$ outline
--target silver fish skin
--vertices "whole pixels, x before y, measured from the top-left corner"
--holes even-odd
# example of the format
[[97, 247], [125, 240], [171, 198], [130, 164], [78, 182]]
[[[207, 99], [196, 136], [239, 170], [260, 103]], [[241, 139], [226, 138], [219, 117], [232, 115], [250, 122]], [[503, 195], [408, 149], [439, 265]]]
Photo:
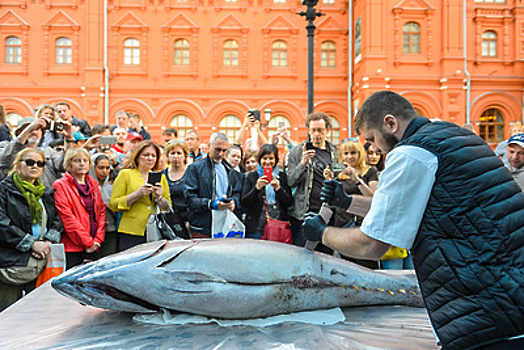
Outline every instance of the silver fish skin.
[[388, 304], [400, 304], [423, 307], [422, 300], [414, 272], [398, 273], [370, 270], [338, 258], [290, 245], [267, 241], [244, 239], [203, 240], [162, 241], [147, 243], [91, 263], [73, 268], [52, 281], [52, 285], [57, 291], [83, 304], [117, 311], [138, 312], [154, 312], [163, 309], [225, 319], [249, 319], [301, 311], [339, 307]]

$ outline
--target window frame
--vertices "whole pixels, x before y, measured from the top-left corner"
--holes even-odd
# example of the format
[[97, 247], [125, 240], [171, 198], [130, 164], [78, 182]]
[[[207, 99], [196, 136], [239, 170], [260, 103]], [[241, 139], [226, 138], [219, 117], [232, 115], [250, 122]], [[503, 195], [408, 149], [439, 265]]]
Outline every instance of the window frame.
[[[481, 54], [483, 58], [498, 58], [498, 35], [496, 31], [489, 29], [483, 32], [481, 38], [482, 36], [482, 43]], [[491, 35], [491, 34], [495, 37], [486, 37], [486, 35]], [[494, 54], [492, 54], [493, 48], [494, 50]], [[487, 54], [485, 54], [485, 50], [487, 50]]]
[[[21, 65], [22, 63], [22, 41], [18, 36], [14, 35], [9, 35], [11, 36], [6, 37], [4, 41], [4, 64], [11, 65]], [[18, 40], [17, 45], [8, 43], [9, 39], [14, 39]], [[15, 58], [12, 62], [8, 62], [8, 57]], [[13, 50], [13, 52], [8, 52], [11, 47]], [[17, 62], [16, 59], [18, 56], [19, 60]], [[20, 51], [18, 53], [18, 55], [16, 51]]]
[[[405, 22], [402, 28], [403, 40], [402, 48], [403, 47], [402, 53], [408, 55], [421, 55], [421, 41], [420, 43], [421, 35], [421, 25], [414, 21]], [[408, 26], [416, 26], [419, 30], [413, 30], [410, 28], [405, 28]], [[406, 51], [406, 36], [408, 39], [408, 51]], [[416, 44], [417, 50], [413, 49]], [[415, 37], [418, 40], [415, 44]]]
[[[123, 40], [122, 45], [123, 54], [122, 59], [122, 63], [124, 67], [140, 67], [141, 65], [141, 45], [140, 40], [139, 40], [134, 37], [128, 37]], [[130, 41], [137, 42], [139, 46], [135, 46], [127, 45], [126, 47], [126, 42], [132, 42]], [[129, 58], [130, 58], [132, 63], [126, 63], [126, 58]], [[134, 58], [138, 57], [138, 62], [134, 64]], [[132, 54], [127, 57], [127, 53], [131, 53]], [[137, 52], [138, 56], [135, 55], [135, 52]]]
[[[335, 41], [330, 39], [325, 39], [327, 40], [322, 41], [320, 47], [320, 69], [337, 69], [337, 45]], [[331, 43], [334, 47], [325, 48], [324, 46]]]
[[[288, 45], [286, 41], [279, 39], [278, 39], [274, 41], [273, 42], [271, 46], [271, 68], [288, 68]], [[283, 43], [285, 47], [275, 47], [276, 44], [281, 44], [279, 43]], [[275, 59], [276, 59], [278, 63], [276, 66], [275, 63]], [[277, 57], [275, 58], [275, 53]], [[284, 61], [284, 64], [281, 63]]]
[[[73, 55], [73, 43], [71, 39], [67, 37], [63, 36], [59, 37], [55, 40], [55, 64], [58, 65], [65, 65], [67, 66], [72, 65]], [[63, 41], [67, 40], [68, 41], [68, 45], [59, 44], [60, 39], [61, 40]], [[65, 61], [63, 62], [57, 62], [59, 61], [59, 57], [60, 57]], [[67, 63], [67, 58], [69, 58], [69, 60]]]

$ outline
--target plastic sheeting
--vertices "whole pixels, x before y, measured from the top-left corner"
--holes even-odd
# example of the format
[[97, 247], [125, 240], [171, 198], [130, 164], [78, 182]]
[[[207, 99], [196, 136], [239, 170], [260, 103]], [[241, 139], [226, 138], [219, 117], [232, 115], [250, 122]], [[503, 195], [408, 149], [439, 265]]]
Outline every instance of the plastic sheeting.
[[400, 349], [404, 350], [417, 349], [438, 349], [425, 309], [395, 306], [358, 307], [342, 309], [347, 319], [342, 323], [326, 326], [287, 322], [282, 324], [265, 327], [240, 326], [224, 327], [215, 324], [193, 325], [176, 325], [160, 326], [137, 323], [132, 320], [133, 314], [115, 312], [89, 307], [85, 307], [60, 295], [47, 283], [30, 294], [0, 314], [0, 349], [265, 349]]

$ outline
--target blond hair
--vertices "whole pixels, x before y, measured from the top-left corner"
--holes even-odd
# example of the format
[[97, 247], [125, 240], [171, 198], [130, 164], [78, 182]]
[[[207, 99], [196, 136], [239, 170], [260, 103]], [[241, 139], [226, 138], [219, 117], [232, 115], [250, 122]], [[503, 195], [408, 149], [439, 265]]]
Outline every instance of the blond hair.
[[45, 155], [41, 150], [37, 149], [29, 148], [25, 148], [25, 149], [21, 151], [17, 154], [10, 171], [9, 170], [9, 174], [11, 174], [18, 171], [20, 164], [27, 154], [31, 153], [38, 154], [45, 163], [46, 160]]
[[343, 154], [346, 152], [350, 152], [354, 151], [358, 152], [359, 156], [355, 169], [360, 176], [364, 175], [370, 168], [366, 160], [366, 155], [363, 147], [360, 142], [356, 141], [346, 141], [340, 146], [339, 157], [339, 162], [342, 163], [343, 161]]
[[72, 163], [73, 159], [80, 155], [86, 155], [89, 161], [89, 168], [93, 167], [92, 166], [92, 160], [90, 155], [86, 149], [81, 147], [79, 148], [69, 149], [66, 153], [64, 159], [64, 168], [68, 171]]
[[184, 154], [184, 164], [187, 164], [187, 160], [189, 156], [189, 147], [186, 142], [175, 140], [171, 140], [173, 141], [169, 141], [164, 147], [164, 150], [168, 164], [170, 164], [169, 161], [169, 153], [178, 147], [181, 148]]

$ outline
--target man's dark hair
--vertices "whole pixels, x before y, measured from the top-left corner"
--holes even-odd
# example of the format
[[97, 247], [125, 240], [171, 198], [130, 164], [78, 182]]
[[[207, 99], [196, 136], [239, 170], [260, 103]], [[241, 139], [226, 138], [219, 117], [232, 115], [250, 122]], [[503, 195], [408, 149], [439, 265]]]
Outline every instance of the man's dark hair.
[[178, 133], [176, 129], [174, 128], [167, 128], [163, 131], [162, 135], [174, 135], [174, 137], [178, 137]]
[[257, 158], [258, 164], [260, 164], [262, 157], [268, 154], [274, 154], [275, 158], [275, 164], [276, 166], [279, 162], [278, 149], [276, 145], [272, 144], [264, 144], [260, 149], [258, 153], [258, 157]]
[[138, 115], [140, 114], [134, 113], [130, 114], [129, 113], [129, 118], [131, 118], [141, 120], [140, 116]]
[[311, 121], [320, 120], [324, 120], [325, 122], [326, 129], [331, 129], [332, 126], [331, 119], [327, 114], [320, 112], [318, 113], [310, 113], [306, 118], [306, 120], [305, 125], [308, 129]]
[[389, 114], [400, 120], [412, 120], [418, 116], [410, 102], [405, 98], [398, 94], [391, 91], [378, 91], [369, 96], [358, 111], [355, 117], [355, 129], [358, 135], [362, 127], [382, 130], [382, 122], [385, 116]]
[[63, 101], [59, 101], [61, 102], [58, 102], [55, 106], [56, 109], [57, 107], [62, 105], [67, 107], [70, 111], [71, 109], [71, 108], [68, 102]]
[[237, 145], [231, 145], [227, 148], [225, 156], [226, 155], [227, 157], [230, 154], [231, 150], [236, 149], [237, 149], [241, 152], [240, 153], [242, 157], [242, 152], [243, 154], [241, 147]]
[[93, 134], [95, 135], [99, 135], [100, 134], [106, 130], [110, 130], [111, 129], [110, 125], [106, 124], [94, 124], [91, 129]]

